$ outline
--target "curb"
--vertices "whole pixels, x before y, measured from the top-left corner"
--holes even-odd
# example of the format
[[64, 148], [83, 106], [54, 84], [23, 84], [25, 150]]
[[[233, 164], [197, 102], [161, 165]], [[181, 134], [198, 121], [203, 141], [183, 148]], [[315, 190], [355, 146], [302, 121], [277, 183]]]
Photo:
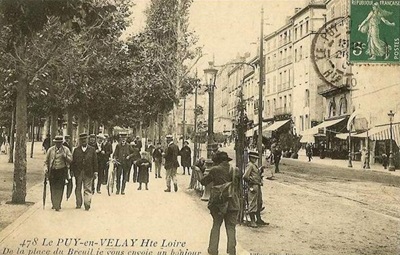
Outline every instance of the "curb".
[[[20, 226], [30, 218], [36, 211], [40, 209], [41, 205], [40, 202], [35, 202], [35, 204], [33, 205], [25, 212], [13, 222], [2, 230], [0, 233], [0, 245]], [[31, 191], [35, 189], [39, 189], [42, 185], [41, 183], [32, 187], [30, 190]]]

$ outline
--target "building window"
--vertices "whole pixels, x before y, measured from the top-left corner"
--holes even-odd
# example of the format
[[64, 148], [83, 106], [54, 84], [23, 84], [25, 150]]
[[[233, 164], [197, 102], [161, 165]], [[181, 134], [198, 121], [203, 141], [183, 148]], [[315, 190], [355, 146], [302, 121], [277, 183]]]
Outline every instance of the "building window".
[[288, 99], [288, 106], [289, 110], [291, 110], [292, 100], [291, 94], [289, 94]]
[[305, 92], [305, 107], [309, 107], [310, 105], [310, 93], [308, 89], [306, 89]]
[[305, 129], [309, 129], [310, 128], [309, 125], [309, 116], [307, 115], [305, 115]]
[[302, 46], [300, 46], [299, 51], [299, 62], [302, 58]]
[[287, 96], [284, 96], [284, 106], [283, 104], [284, 111], [286, 114], [287, 106]]
[[277, 92], [276, 91], [276, 77], [274, 74], [273, 79], [273, 93]]
[[274, 97], [273, 102], [273, 111], [275, 114], [276, 108], [276, 100]]
[[300, 116], [301, 127], [301, 131], [304, 131], [304, 120], [303, 116]]
[[295, 62], [297, 62], [298, 56], [297, 55], [298, 53], [296, 48], [295, 51]]
[[270, 92], [270, 80], [268, 77], [267, 82], [267, 94], [271, 93]]
[[340, 106], [339, 114], [342, 115], [346, 114], [347, 112], [347, 100], [345, 96], [343, 96], [340, 101], [340, 105], [339, 108]]
[[303, 36], [303, 26], [301, 23], [300, 28], [300, 38], [304, 37]]
[[329, 109], [329, 118], [337, 116], [336, 115], [336, 105], [335, 100], [333, 97], [331, 101], [330, 100]]
[[309, 31], [309, 21], [307, 20], [305, 24], [305, 29], [307, 31], [305, 31], [307, 35]]
[[288, 73], [288, 88], [292, 87], [291, 86], [291, 71], [289, 68]]
[[298, 35], [297, 32], [298, 34], [298, 29], [296, 28], [295, 27], [294, 34], [294, 40], [297, 40]]

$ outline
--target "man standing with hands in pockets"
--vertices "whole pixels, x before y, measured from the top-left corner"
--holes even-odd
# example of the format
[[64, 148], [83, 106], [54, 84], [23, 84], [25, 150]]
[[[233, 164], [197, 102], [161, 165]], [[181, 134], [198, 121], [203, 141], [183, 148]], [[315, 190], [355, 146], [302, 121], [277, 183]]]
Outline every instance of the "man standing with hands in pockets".
[[95, 148], [88, 145], [88, 135], [84, 133], [79, 135], [80, 145], [74, 150], [73, 155], [73, 159], [71, 165], [71, 169], [76, 179], [76, 187], [75, 191], [76, 199], [76, 207], [77, 209], [81, 208], [82, 204], [82, 185], [84, 190], [84, 197], [83, 197], [85, 209], [87, 212], [91, 206], [92, 190], [92, 186], [94, 179], [98, 177], [98, 164], [96, 152]]

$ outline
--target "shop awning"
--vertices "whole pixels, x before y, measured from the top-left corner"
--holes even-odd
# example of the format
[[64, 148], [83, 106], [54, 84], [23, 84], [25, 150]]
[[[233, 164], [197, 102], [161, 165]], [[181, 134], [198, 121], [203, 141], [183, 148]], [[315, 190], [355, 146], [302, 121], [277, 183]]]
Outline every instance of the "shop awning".
[[314, 135], [319, 133], [319, 129], [326, 128], [334, 125], [337, 124], [346, 119], [345, 117], [343, 118], [336, 119], [332, 120], [329, 120], [325, 121], [314, 127], [303, 131], [301, 135], [303, 136], [310, 135]]
[[[372, 140], [389, 140], [390, 138], [390, 126], [391, 125], [387, 124], [386, 125], [374, 127], [367, 131], [357, 135], [354, 136], [356, 137], [367, 137], [367, 136]], [[398, 123], [392, 125], [392, 129], [393, 131], [392, 136], [397, 145], [400, 145], [400, 123]]]
[[305, 135], [301, 137], [300, 143], [315, 143], [315, 139], [314, 135]]
[[[255, 134], [253, 133], [257, 133], [258, 131], [258, 125], [257, 125], [251, 129], [246, 131], [246, 137], [251, 137]], [[263, 123], [262, 127], [264, 131], [264, 127], [265, 129], [268, 125], [268, 123]]]
[[271, 125], [264, 128], [263, 127], [262, 133], [263, 131], [263, 136], [267, 137], [268, 138], [272, 137], [272, 132], [277, 130], [278, 129], [283, 126], [291, 120], [289, 118], [288, 120], [276, 121]]
[[[340, 134], [336, 134], [336, 138], [342, 139], [343, 140], [347, 140], [349, 135], [349, 133], [338, 133]], [[352, 132], [351, 135], [351, 137], [358, 137], [357, 134], [358, 133]]]

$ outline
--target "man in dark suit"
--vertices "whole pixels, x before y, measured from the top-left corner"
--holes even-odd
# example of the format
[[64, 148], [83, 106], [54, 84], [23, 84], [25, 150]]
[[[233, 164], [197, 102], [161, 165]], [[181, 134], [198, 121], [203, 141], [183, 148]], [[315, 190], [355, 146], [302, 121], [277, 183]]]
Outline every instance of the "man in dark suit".
[[85, 210], [89, 210], [91, 206], [92, 190], [92, 185], [94, 180], [98, 175], [98, 164], [96, 152], [94, 148], [88, 145], [87, 140], [88, 136], [84, 133], [79, 135], [80, 145], [75, 149], [73, 153], [71, 165], [71, 169], [75, 177], [76, 181], [76, 187], [75, 191], [76, 199], [76, 207], [77, 209], [81, 208], [82, 204], [82, 185], [84, 190], [84, 202]]
[[[127, 143], [127, 134], [125, 133], [120, 133], [120, 143], [118, 143], [115, 149], [113, 156], [120, 164], [118, 165], [117, 172], [117, 182], [116, 186], [117, 190], [116, 194], [118, 195], [121, 190], [121, 195], [125, 195], [125, 188], [128, 178], [131, 166], [132, 166], [131, 161], [134, 156], [135, 158], [135, 152], [131, 145]], [[136, 178], [135, 175], [134, 178]], [[122, 179], [122, 184], [121, 182]]]
[[103, 174], [105, 178], [103, 178], [102, 184], [105, 185], [107, 184], [108, 173], [108, 169], [107, 162], [113, 152], [112, 143], [112, 139], [106, 134], [104, 135], [105, 139], [101, 146], [101, 153], [103, 158], [104, 158], [103, 164], [104, 165], [100, 166], [100, 170], [103, 169]]
[[178, 189], [177, 182], [176, 173], [177, 175], [177, 169], [179, 166], [178, 158], [179, 152], [179, 148], [173, 141], [172, 135], [168, 135], [166, 138], [168, 146], [166, 150], [165, 157], [166, 180], [166, 184], [167, 188], [164, 192], [171, 192], [171, 180], [173, 181], [174, 185], [174, 190], [176, 193]]

